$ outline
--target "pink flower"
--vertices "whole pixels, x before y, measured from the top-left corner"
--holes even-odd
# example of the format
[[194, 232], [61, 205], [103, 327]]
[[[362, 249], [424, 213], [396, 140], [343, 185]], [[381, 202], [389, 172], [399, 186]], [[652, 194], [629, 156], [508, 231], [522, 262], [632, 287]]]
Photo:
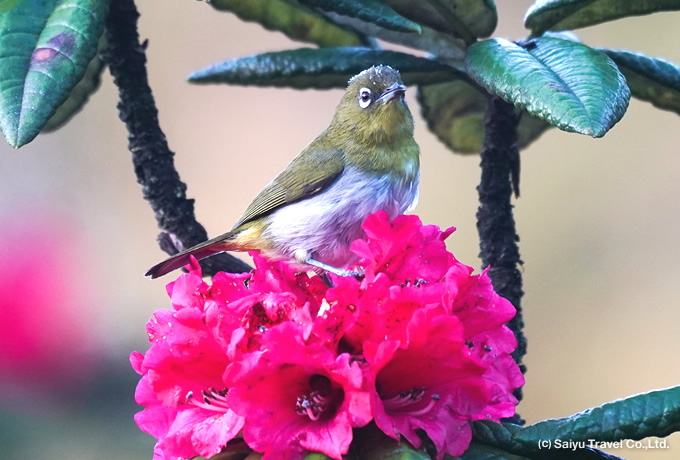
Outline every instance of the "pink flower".
[[386, 212], [380, 211], [367, 218], [362, 227], [367, 235], [367, 240], [358, 240], [352, 243], [352, 250], [366, 262], [366, 277], [371, 280], [376, 273], [383, 272], [396, 282], [420, 281], [433, 282], [439, 281], [444, 275], [454, 259], [452, 254], [446, 251], [444, 240], [456, 229], [452, 227], [443, 232], [433, 225], [423, 226], [418, 216], [406, 215], [398, 216], [392, 223]]
[[131, 361], [134, 369], [143, 376], [137, 388], [136, 397], [137, 403], [145, 406], [145, 410], [135, 415], [135, 420], [142, 430], [158, 438], [156, 453], [164, 458], [191, 458], [199, 455], [208, 457], [217, 453], [242, 430], [243, 418], [235, 414], [226, 403], [226, 389], [221, 377], [230, 361], [210, 329], [205, 325], [203, 308], [206, 302], [207, 285], [201, 281], [200, 271], [194, 270], [182, 276], [168, 288], [175, 311], [161, 310], [156, 312], [147, 325], [148, 336], [152, 345], [144, 357], [136, 352], [131, 355]]
[[455, 294], [450, 289], [444, 300], [444, 305], [463, 322], [465, 330], [465, 338], [471, 350], [471, 356], [487, 369], [483, 377], [491, 387], [492, 397], [486, 410], [473, 418], [497, 420], [503, 418], [512, 417], [517, 401], [508, 388], [518, 388], [524, 384], [524, 377], [516, 364], [510, 355], [515, 349], [517, 344], [513, 334], [504, 324], [515, 316], [515, 309], [509, 301], [499, 296], [494, 290], [486, 270], [478, 275], [469, 275], [461, 280], [461, 270], [451, 270], [447, 276], [447, 284], [455, 283], [459, 288]]
[[213, 284], [210, 288], [210, 295], [213, 300], [221, 300], [210, 305], [206, 311], [206, 322], [211, 327], [223, 327], [226, 323], [228, 331], [233, 325], [235, 320], [240, 324], [238, 330], [233, 330], [228, 348], [229, 356], [233, 359], [242, 353], [257, 350], [264, 332], [283, 321], [292, 321], [304, 326], [306, 337], [311, 332], [312, 318], [319, 310], [326, 287], [323, 281], [318, 277], [309, 277], [305, 274], [296, 273], [283, 262], [270, 262], [258, 255], [252, 254], [256, 269], [249, 274], [241, 275], [218, 273], [213, 280]]
[[256, 269], [247, 275], [217, 274], [210, 285], [203, 281], [197, 264], [167, 287], [173, 309], [157, 311], [147, 326], [152, 345], [145, 357], [135, 352], [132, 357], [133, 366], [142, 376], [135, 399], [146, 408], [135, 417], [141, 428], [158, 439], [154, 457], [166, 460], [219, 453], [237, 435], [267, 459], [301, 459], [310, 450], [338, 459], [349, 452], [354, 431], [374, 420], [378, 428], [393, 438], [421, 446], [420, 430], [424, 431], [436, 447], [438, 457], [463, 454], [471, 439], [470, 421], [480, 419], [498, 420], [513, 415], [516, 401], [511, 392], [523, 383], [523, 376], [509, 354], [517, 347], [512, 333], [504, 324], [515, 314], [511, 303], [495, 294], [486, 273], [474, 275], [471, 268], [460, 263], [447, 251], [443, 240], [454, 230], [422, 225], [417, 216], [400, 216], [393, 222], [381, 211], [369, 217], [363, 225], [367, 238], [351, 244], [367, 274], [362, 280], [332, 276], [334, 287], [328, 289], [319, 277], [296, 272], [282, 262], [272, 263], [254, 254]]
[[352, 438], [352, 428], [365, 425], [371, 420], [369, 393], [362, 390], [363, 376], [358, 364], [351, 361], [350, 355], [345, 353], [338, 356], [320, 343], [305, 344], [302, 327], [288, 321], [273, 328], [264, 336], [263, 350], [246, 355], [240, 362], [233, 363], [226, 372], [225, 379], [230, 386], [228, 401], [235, 411], [246, 418], [244, 437], [247, 443], [256, 450], [265, 453], [264, 459], [288, 459], [301, 457], [304, 450], [318, 451], [338, 460], [348, 451]]
[[[11, 212], [7, 211], [0, 216], [0, 346], [0, 373], [3, 383], [0, 393], [0, 400], [10, 401], [17, 398], [16, 388], [24, 388], [26, 394], [35, 399], [37, 390], [57, 396], [64, 387], [74, 389], [88, 384], [102, 359], [104, 348], [96, 331], [102, 330], [97, 317], [99, 313], [93, 306], [95, 287], [92, 278], [83, 273], [84, 257], [89, 248], [78, 227], [69, 225], [74, 216], [60, 214], [47, 207], [33, 204]], [[56, 203], [50, 203], [52, 208], [60, 208]]]
[[403, 341], [367, 342], [364, 347], [366, 359], [375, 373], [375, 390], [373, 397], [376, 425], [387, 434], [397, 440], [401, 434], [413, 445], [419, 448], [421, 441], [415, 430], [422, 429], [427, 433], [437, 449], [439, 460], [447, 453], [456, 456], [465, 451], [471, 439], [471, 431], [467, 421], [483, 410], [490, 400], [490, 388], [481, 378], [486, 369], [472, 359], [463, 339], [463, 326], [455, 316], [442, 315], [438, 307], [416, 311], [408, 324]]
[[135, 420], [142, 430], [159, 439], [156, 445], [154, 458], [170, 459], [185, 458], [192, 458], [200, 454], [207, 458], [221, 451], [226, 444], [239, 433], [243, 425], [243, 419], [224, 407], [219, 405], [218, 397], [224, 397], [216, 393], [198, 397], [216, 401], [209, 405], [205, 402], [199, 402], [195, 407], [187, 404], [179, 408], [170, 408], [160, 403], [146, 376], [144, 376], [138, 385], [135, 397], [137, 403], [146, 406], [145, 410], [135, 415]]

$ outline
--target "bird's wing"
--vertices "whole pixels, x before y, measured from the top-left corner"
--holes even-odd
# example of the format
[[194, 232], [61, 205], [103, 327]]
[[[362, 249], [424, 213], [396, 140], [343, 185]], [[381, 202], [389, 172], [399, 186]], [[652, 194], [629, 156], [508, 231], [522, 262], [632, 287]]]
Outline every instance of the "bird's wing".
[[280, 174], [259, 193], [234, 226], [234, 229], [246, 223], [270, 213], [280, 207], [312, 196], [326, 189], [340, 176], [344, 169], [344, 156], [341, 151], [336, 149], [316, 150], [312, 144], [293, 160], [284, 171]]

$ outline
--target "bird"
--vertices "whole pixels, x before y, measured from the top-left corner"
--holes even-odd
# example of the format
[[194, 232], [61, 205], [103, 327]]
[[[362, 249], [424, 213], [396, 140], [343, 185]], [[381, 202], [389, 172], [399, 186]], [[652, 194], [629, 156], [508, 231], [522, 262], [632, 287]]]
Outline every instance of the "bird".
[[199, 259], [227, 251], [255, 251], [271, 261], [285, 260], [299, 271], [314, 271], [324, 275], [328, 272], [341, 276], [359, 275], [362, 271], [349, 269], [359, 260], [350, 250], [351, 242], [365, 236], [361, 225], [368, 216], [383, 209], [391, 219], [413, 209], [418, 201], [420, 158], [419, 147], [414, 138], [413, 118], [404, 98], [406, 89], [397, 70], [387, 65], [376, 65], [352, 77], [328, 127], [295, 157], [286, 168], [257, 195], [230, 231], [178, 253], [150, 268], [144, 275], [153, 279], [189, 264], [191, 255]]

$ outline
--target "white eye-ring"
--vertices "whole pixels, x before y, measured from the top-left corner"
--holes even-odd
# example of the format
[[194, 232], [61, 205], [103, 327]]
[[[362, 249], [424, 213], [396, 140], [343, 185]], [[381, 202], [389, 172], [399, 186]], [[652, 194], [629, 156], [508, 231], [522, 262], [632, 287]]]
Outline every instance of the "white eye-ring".
[[363, 109], [369, 106], [373, 101], [372, 93], [370, 89], [365, 87], [364, 87], [360, 89], [359, 94], [359, 106]]

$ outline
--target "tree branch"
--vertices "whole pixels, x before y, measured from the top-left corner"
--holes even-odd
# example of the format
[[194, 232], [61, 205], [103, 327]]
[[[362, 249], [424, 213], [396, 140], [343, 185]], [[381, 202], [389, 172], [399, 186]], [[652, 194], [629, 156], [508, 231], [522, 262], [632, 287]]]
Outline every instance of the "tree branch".
[[[513, 356], [523, 374], [527, 371], [521, 360], [526, 353], [527, 341], [523, 333], [523, 323], [521, 304], [522, 292], [522, 278], [518, 266], [522, 264], [517, 243], [519, 238], [516, 232], [511, 201], [512, 192], [519, 196], [519, 180], [520, 160], [517, 144], [517, 127], [518, 119], [514, 106], [495, 96], [490, 99], [485, 116], [485, 133], [484, 146], [481, 152], [481, 180], [478, 189], [480, 204], [477, 214], [477, 226], [480, 239], [480, 256], [484, 268], [491, 266], [488, 273], [497, 293], [511, 302], [517, 311], [516, 316], [508, 322], [508, 326], [513, 332], [518, 344]], [[518, 388], [514, 393], [519, 401], [522, 397], [522, 389]], [[517, 415], [509, 421], [521, 423], [521, 418]]]
[[[144, 198], [149, 202], [154, 212], [159, 227], [162, 231], [158, 238], [160, 248], [171, 255], [208, 239], [205, 229], [196, 221], [194, 213], [194, 200], [186, 198], [186, 185], [181, 180], [175, 168], [173, 158], [174, 154], [169, 148], [165, 137], [159, 126], [157, 109], [148, 82], [146, 68], [145, 44], [141, 46], [137, 30], [137, 22], [139, 15], [133, 0], [112, 0], [106, 23], [106, 35], [108, 46], [104, 56], [119, 91], [120, 100], [118, 104], [120, 118], [127, 125], [129, 144], [137, 180], [141, 185]], [[218, 271], [237, 272], [249, 271], [252, 267], [229, 254], [221, 254], [201, 262], [204, 274], [212, 275]]]

